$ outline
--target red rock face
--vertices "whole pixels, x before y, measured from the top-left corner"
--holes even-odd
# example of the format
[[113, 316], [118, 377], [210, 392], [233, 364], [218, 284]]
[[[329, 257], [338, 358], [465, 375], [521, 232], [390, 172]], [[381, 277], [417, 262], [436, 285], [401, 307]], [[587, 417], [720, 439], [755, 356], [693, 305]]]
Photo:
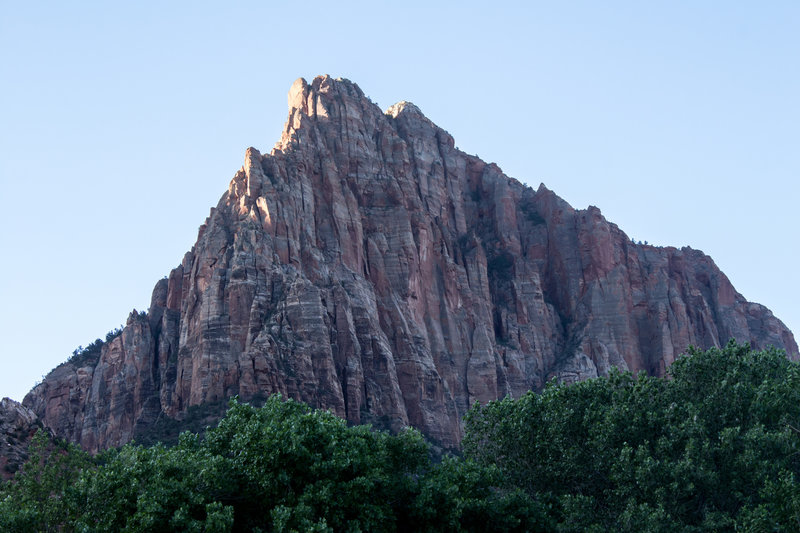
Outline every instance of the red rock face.
[[92, 450], [122, 444], [160, 417], [182, 418], [189, 407], [238, 395], [244, 399], [275, 392], [329, 409], [353, 423], [368, 423], [396, 430], [411, 424], [445, 447], [457, 447], [461, 436], [461, 418], [471, 404], [541, 388], [550, 378], [573, 381], [606, 374], [612, 366], [660, 375], [689, 344], [708, 349], [734, 338], [757, 346], [776, 345], [796, 359], [799, 351], [790, 331], [764, 307], [744, 300], [710, 258], [695, 250], [636, 245], [595, 207], [577, 211], [542, 185], [537, 191], [503, 175], [498, 167], [455, 149], [452, 136], [429, 121], [412, 103], [399, 103], [383, 113], [354, 83], [323, 77], [295, 82], [289, 94], [290, 115], [280, 141], [268, 156], [248, 148], [244, 165], [202, 227], [196, 244], [170, 276], [156, 285], [148, 315], [132, 314], [121, 336], [105, 346], [98, 362], [82, 366], [68, 363], [56, 369], [24, 399], [55, 432]]

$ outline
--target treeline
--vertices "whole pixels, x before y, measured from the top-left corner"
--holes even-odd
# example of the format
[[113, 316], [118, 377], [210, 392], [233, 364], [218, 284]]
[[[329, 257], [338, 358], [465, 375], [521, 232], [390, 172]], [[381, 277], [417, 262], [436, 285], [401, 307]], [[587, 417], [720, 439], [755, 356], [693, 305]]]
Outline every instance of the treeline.
[[568, 386], [550, 385], [543, 392], [472, 407], [466, 418], [463, 456], [434, 461], [422, 434], [411, 429], [394, 436], [362, 426], [352, 427], [330, 413], [272, 396], [261, 409], [233, 401], [224, 419], [201, 438], [185, 432], [175, 447], [127, 445], [92, 457], [67, 444], [54, 450], [43, 435], [36, 436], [29, 460], [12, 481], [0, 486], [0, 531], [654, 531], [798, 531], [800, 521], [800, 366], [778, 350], [757, 351], [732, 343], [720, 350], [691, 351], [672, 365], [669, 378], [635, 377], [625, 372]]
[[89, 344], [85, 347], [79, 346], [73, 351], [68, 361], [79, 366], [83, 364], [96, 364], [101, 354], [102, 348], [106, 343], [110, 342], [123, 333], [123, 325], [108, 332], [105, 336], [105, 341], [99, 338]]

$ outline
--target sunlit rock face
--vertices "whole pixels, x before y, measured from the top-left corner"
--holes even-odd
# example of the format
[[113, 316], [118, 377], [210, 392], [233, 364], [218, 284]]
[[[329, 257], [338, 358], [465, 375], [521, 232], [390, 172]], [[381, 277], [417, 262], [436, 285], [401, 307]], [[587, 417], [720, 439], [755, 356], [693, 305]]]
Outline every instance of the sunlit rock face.
[[776, 345], [799, 357], [792, 333], [763, 306], [745, 301], [710, 258], [697, 250], [636, 245], [594, 207], [577, 211], [542, 185], [536, 191], [504, 175], [500, 168], [457, 150], [452, 137], [427, 119], [415, 105], [402, 101], [384, 113], [352, 82], [325, 77], [294, 82], [289, 94], [289, 116], [279, 143], [267, 156], [248, 148], [243, 165], [200, 230], [197, 243], [167, 278], [157, 283], [148, 314], [132, 313], [122, 334], [105, 345], [98, 360], [60, 365], [24, 401], [58, 434], [93, 450], [122, 444], [163, 417], [182, 419], [189, 407], [239, 396], [244, 400], [277, 392], [329, 410], [355, 424], [364, 423], [395, 430], [411, 424], [445, 447], [457, 447], [461, 437], [461, 418], [471, 404], [542, 388], [549, 379], [575, 381], [606, 374], [613, 367], [660, 375], [689, 344], [708, 349], [734, 338], [757, 346]]

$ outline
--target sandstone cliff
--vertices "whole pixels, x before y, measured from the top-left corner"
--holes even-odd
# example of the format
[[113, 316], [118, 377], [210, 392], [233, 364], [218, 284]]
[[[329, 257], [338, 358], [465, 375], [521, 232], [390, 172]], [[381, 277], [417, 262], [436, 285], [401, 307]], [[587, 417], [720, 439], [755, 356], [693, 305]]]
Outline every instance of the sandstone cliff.
[[289, 117], [279, 143], [267, 156], [248, 148], [244, 164], [200, 230], [197, 243], [170, 276], [156, 284], [148, 314], [132, 313], [121, 335], [105, 344], [98, 359], [68, 362], [51, 372], [24, 400], [54, 432], [91, 450], [122, 444], [160, 420], [185, 418], [188, 407], [218, 402], [237, 394], [245, 400], [275, 392], [329, 409], [350, 421], [394, 429], [411, 424], [448, 448], [460, 442], [460, 418], [472, 403], [541, 388], [551, 377], [569, 381], [605, 374], [612, 366], [659, 375], [687, 346], [716, 347], [733, 338], [758, 346], [776, 345], [799, 357], [794, 337], [766, 307], [745, 301], [709, 257], [696, 250], [635, 245], [617, 226], [605, 220], [598, 209], [576, 210], [542, 185], [536, 191], [504, 175], [498, 167], [455, 149], [452, 136], [429, 121], [412, 103], [400, 102], [384, 113], [352, 82], [324, 77], [294, 82], [289, 94]]

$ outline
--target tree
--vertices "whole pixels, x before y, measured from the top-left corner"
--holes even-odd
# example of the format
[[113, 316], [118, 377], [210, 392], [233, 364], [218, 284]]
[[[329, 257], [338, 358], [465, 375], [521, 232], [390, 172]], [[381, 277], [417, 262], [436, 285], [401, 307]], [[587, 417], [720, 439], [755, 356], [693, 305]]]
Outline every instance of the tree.
[[11, 482], [0, 485], [0, 531], [199, 531], [214, 532], [249, 531], [660, 531], [751, 530], [796, 531], [800, 524], [800, 366], [775, 350], [755, 351], [732, 342], [722, 349], [693, 350], [673, 363], [668, 379], [613, 371], [610, 376], [569, 385], [549, 384], [543, 392], [474, 406], [467, 415], [463, 457], [447, 457], [435, 464], [423, 436], [412, 428], [393, 436], [364, 426], [351, 427], [331, 413], [273, 395], [261, 409], [232, 400], [225, 418], [202, 437], [185, 431], [173, 447], [130, 444], [92, 458], [73, 446], [55, 442], [42, 431], [35, 437], [28, 462]]
[[88, 455], [75, 446], [51, 438], [47, 432], [40, 429], [34, 434], [28, 452], [28, 460], [16, 474], [13, 481], [0, 485], [0, 531], [18, 532], [41, 531], [60, 531], [59, 525], [70, 521], [74, 516], [69, 501], [76, 481], [83, 470], [92, 467], [92, 463]]
[[325, 411], [274, 396], [260, 409], [234, 401], [218, 427], [208, 430], [204, 439], [187, 431], [171, 449], [160, 444], [148, 447], [131, 444], [101, 454], [91, 462], [85, 454], [71, 447], [65, 457], [78, 456], [84, 461], [68, 469], [59, 466], [62, 455], [44, 457], [36, 463], [47, 472], [61, 472], [62, 477], [31, 472], [2, 489], [0, 501], [10, 513], [5, 531], [217, 531], [531, 531], [547, 517], [522, 490], [499, 488], [498, 470], [451, 457], [438, 465], [431, 464], [429, 446], [418, 431], [409, 429], [395, 436], [363, 426], [348, 427], [345, 421]]
[[749, 347], [731, 342], [723, 349], [691, 350], [672, 365], [669, 378], [635, 377], [628, 373], [612, 372], [610, 376], [568, 386], [551, 384], [540, 394], [530, 393], [516, 400], [506, 399], [472, 408], [466, 419], [465, 455], [484, 465], [496, 463], [508, 485], [520, 487], [538, 501], [553, 504], [561, 529], [667, 530], [671, 528], [729, 529], [758, 522], [768, 512], [780, 517], [782, 527], [796, 528], [800, 517], [800, 494], [791, 481], [800, 476], [800, 434], [794, 430], [800, 420], [800, 366], [778, 350], [752, 351]]

